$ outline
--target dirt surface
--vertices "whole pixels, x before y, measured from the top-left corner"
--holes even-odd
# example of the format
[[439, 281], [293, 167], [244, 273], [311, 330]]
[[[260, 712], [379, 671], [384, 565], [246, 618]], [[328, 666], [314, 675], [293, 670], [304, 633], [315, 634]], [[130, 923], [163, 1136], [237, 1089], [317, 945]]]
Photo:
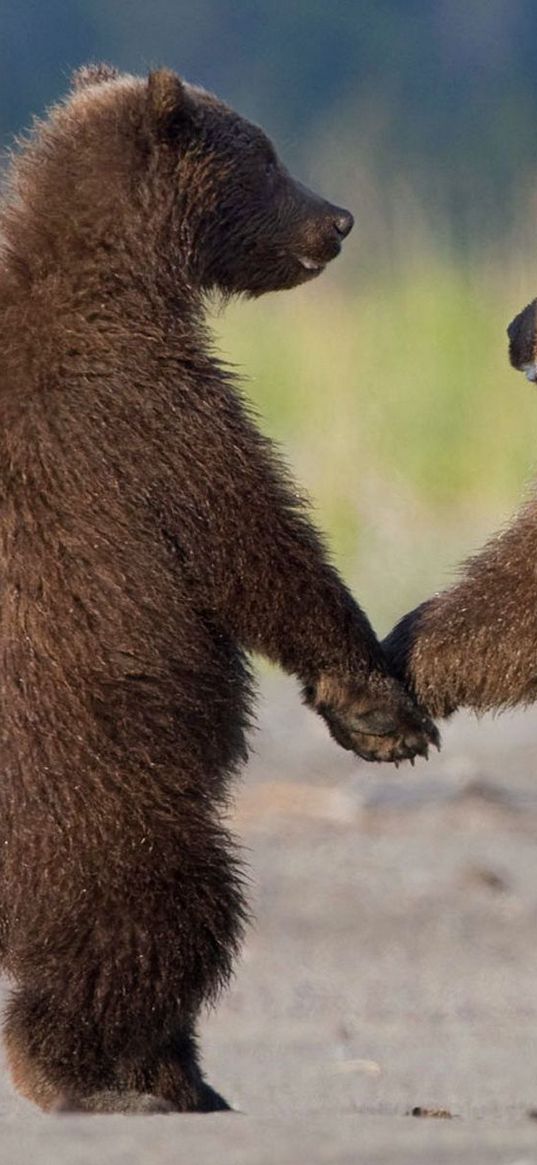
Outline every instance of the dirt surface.
[[[237, 797], [233, 823], [244, 842], [255, 918], [234, 983], [215, 1013], [203, 1020], [202, 1043], [208, 1078], [242, 1113], [211, 1117], [44, 1117], [13, 1095], [4, 1073], [0, 1080], [0, 1161], [17, 1164], [35, 1159], [42, 1165], [85, 1165], [94, 1162], [158, 1165], [218, 1159], [220, 1165], [406, 1162], [537, 1165], [537, 1073], [537, 712], [474, 720], [460, 715], [444, 730], [442, 754], [412, 767], [367, 766], [332, 744], [322, 723], [301, 707], [293, 683], [270, 678], [264, 683], [255, 751]], [[408, 1116], [414, 1108], [439, 1112], [438, 1116]]]

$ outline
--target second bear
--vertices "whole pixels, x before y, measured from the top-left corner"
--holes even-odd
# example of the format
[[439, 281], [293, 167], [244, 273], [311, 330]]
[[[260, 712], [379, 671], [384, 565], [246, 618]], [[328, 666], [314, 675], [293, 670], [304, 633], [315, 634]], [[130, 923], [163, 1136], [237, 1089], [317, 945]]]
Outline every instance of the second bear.
[[[537, 499], [533, 496], [508, 527], [490, 540], [483, 549], [467, 562], [457, 583], [426, 601], [402, 619], [387, 638], [384, 645], [396, 673], [410, 685], [422, 707], [435, 716], [446, 717], [462, 706], [481, 712], [529, 704], [537, 698]], [[534, 381], [537, 377], [537, 301], [533, 301], [513, 321], [508, 328], [511, 363]]]

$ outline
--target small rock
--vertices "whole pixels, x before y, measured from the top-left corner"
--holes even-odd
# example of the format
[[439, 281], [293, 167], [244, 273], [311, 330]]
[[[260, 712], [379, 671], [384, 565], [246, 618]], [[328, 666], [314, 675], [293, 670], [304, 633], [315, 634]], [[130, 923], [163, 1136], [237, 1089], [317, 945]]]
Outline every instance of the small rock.
[[448, 1110], [444, 1108], [428, 1108], [420, 1106], [415, 1106], [406, 1114], [414, 1117], [440, 1119], [453, 1119], [453, 1114]]
[[499, 894], [508, 892], [510, 887], [507, 878], [491, 867], [475, 865], [468, 868], [465, 872], [465, 883], [476, 886], [480, 886]]

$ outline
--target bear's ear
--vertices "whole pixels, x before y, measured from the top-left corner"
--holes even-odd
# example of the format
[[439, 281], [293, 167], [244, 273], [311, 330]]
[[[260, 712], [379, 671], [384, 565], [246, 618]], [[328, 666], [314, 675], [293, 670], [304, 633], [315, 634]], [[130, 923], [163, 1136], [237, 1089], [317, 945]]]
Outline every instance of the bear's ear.
[[103, 63], [83, 66], [75, 70], [71, 77], [71, 83], [73, 90], [78, 91], [91, 86], [116, 79], [119, 75], [119, 71], [115, 68]]
[[193, 103], [181, 78], [171, 70], [163, 68], [149, 73], [148, 84], [148, 108], [152, 123], [159, 137], [166, 138], [172, 138], [176, 136], [187, 122], [193, 112]]

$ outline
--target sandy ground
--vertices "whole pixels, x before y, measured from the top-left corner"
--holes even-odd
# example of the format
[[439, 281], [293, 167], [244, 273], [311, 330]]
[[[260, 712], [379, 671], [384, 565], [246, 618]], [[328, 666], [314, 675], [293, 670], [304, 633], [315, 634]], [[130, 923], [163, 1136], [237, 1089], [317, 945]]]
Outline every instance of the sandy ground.
[[[321, 722], [300, 706], [293, 683], [269, 678], [264, 684], [255, 752], [238, 795], [233, 822], [244, 843], [255, 915], [235, 981], [216, 1012], [203, 1020], [202, 1041], [207, 1077], [241, 1112], [213, 1117], [44, 1117], [12, 1093], [5, 1074], [0, 1075], [0, 1161], [15, 1165], [35, 1159], [40, 1165], [125, 1165], [217, 1161], [222, 1165], [350, 1163], [537, 1165], [537, 1031], [537, 712], [476, 720], [459, 715], [444, 731], [443, 753], [415, 767], [366, 766], [332, 744]], [[446, 1111], [452, 1118], [407, 1116], [415, 1108]]]

